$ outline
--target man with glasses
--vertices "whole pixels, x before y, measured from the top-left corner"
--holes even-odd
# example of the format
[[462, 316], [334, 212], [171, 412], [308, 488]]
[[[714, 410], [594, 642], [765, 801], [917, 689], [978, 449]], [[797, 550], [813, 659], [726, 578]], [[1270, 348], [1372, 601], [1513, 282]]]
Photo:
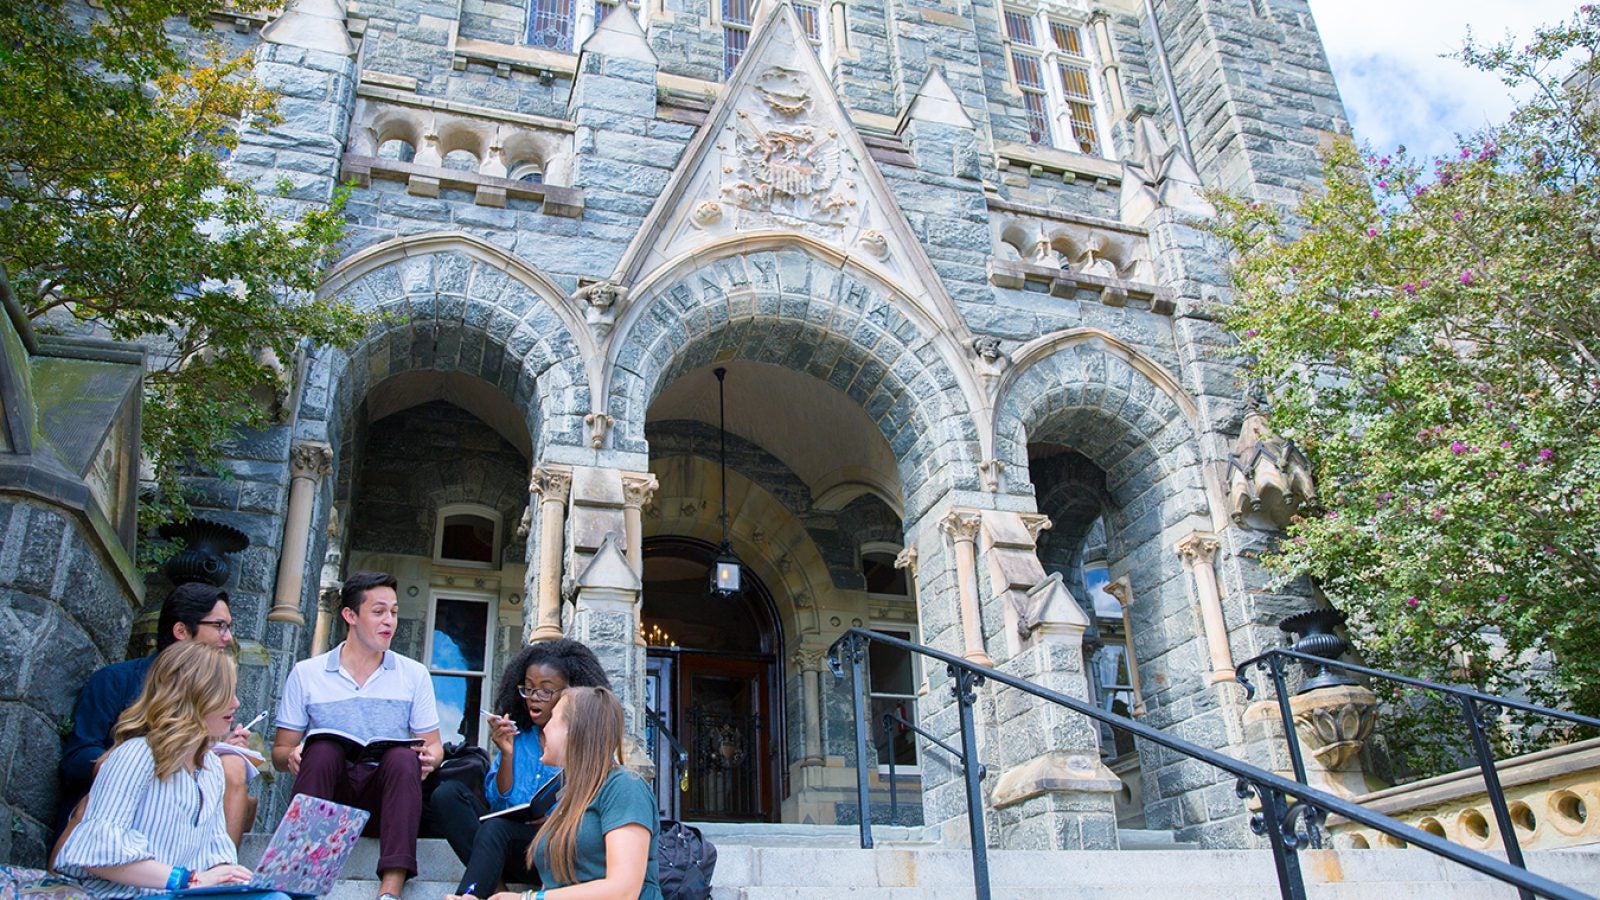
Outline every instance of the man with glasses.
[[[158, 620], [156, 653], [103, 667], [92, 675], [79, 695], [74, 711], [72, 732], [67, 736], [60, 769], [62, 781], [61, 821], [67, 828], [82, 813], [77, 808], [86, 795], [100, 757], [109, 749], [116, 720], [141, 693], [147, 673], [157, 653], [177, 642], [196, 640], [226, 651], [233, 643], [233, 621], [226, 592], [204, 583], [187, 583], [174, 589], [163, 604]], [[220, 753], [225, 777], [224, 806], [228, 832], [237, 846], [254, 820], [258, 802], [248, 791], [252, 765], [241, 755]], [[237, 725], [226, 743], [247, 748], [249, 731]]]

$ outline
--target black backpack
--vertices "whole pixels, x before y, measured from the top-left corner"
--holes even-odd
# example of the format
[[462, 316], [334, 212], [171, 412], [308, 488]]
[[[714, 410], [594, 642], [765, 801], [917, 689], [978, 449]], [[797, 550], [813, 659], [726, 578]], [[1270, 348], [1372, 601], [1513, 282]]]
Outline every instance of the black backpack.
[[657, 868], [660, 887], [665, 900], [707, 900], [710, 896], [712, 877], [716, 865], [717, 851], [713, 844], [704, 838], [699, 829], [673, 820], [662, 819], [657, 840]]

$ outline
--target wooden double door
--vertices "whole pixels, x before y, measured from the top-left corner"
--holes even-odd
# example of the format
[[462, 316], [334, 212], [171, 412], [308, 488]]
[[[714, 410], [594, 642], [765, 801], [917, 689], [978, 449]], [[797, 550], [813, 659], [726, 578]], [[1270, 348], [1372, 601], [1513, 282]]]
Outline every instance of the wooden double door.
[[663, 810], [677, 819], [695, 821], [775, 821], [777, 725], [771, 703], [774, 660], [760, 657], [741, 658], [688, 650], [650, 649], [646, 682], [646, 703], [675, 736], [688, 757], [687, 764], [676, 764], [677, 752], [663, 734], [652, 735], [658, 773], [658, 796]]

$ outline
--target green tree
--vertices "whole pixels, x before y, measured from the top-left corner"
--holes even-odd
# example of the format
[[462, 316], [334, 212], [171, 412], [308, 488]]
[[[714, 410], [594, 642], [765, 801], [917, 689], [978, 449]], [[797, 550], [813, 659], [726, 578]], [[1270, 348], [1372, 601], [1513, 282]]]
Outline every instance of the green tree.
[[1359, 650], [1374, 665], [1506, 691], [1523, 688], [1536, 700], [1600, 715], [1600, 335], [1600, 217], [1595, 176], [1600, 167], [1599, 12], [1586, 5], [1569, 22], [1542, 29], [1527, 47], [1467, 45], [1460, 58], [1532, 93], [1505, 124], [1463, 139], [1449, 157], [1422, 161], [1405, 152], [1363, 154], [1346, 141], [1326, 156], [1325, 187], [1288, 213], [1236, 199], [1219, 198], [1219, 232], [1234, 248], [1235, 304], [1224, 312], [1253, 373], [1272, 395], [1271, 423], [1311, 459], [1323, 506], [1293, 523], [1271, 563], [1286, 575], [1311, 575], [1349, 620]]
[[351, 307], [312, 294], [344, 233], [342, 192], [330, 205], [285, 218], [251, 184], [230, 175], [225, 160], [237, 146], [239, 130], [276, 125], [273, 94], [250, 80], [248, 57], [228, 59], [216, 46], [194, 59], [167, 32], [172, 17], [184, 17], [203, 34], [209, 12], [242, 5], [218, 0], [114, 0], [80, 21], [63, 0], [16, 0], [0, 6], [0, 260], [29, 316], [45, 327], [66, 314], [118, 339], [145, 341], [154, 358], [147, 384], [143, 442], [161, 490], [141, 508], [143, 525], [187, 513], [179, 476], [188, 467], [214, 465], [218, 448], [241, 427], [263, 425], [268, 411], [250, 396], [274, 392], [281, 382], [273, 361], [290, 361], [300, 339], [343, 345], [357, 339], [367, 323]]

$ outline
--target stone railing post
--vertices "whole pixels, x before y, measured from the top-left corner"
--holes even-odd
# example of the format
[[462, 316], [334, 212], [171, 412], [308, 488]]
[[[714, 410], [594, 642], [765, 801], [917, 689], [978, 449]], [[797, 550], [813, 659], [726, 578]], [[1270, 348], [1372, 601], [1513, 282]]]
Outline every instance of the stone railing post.
[[535, 627], [528, 638], [529, 643], [562, 638], [560, 602], [561, 571], [564, 546], [565, 512], [571, 489], [572, 475], [569, 469], [541, 465], [533, 470], [529, 490], [540, 496], [540, 534]]
[[985, 649], [981, 623], [976, 566], [976, 543], [982, 520], [979, 512], [956, 510], [947, 515], [939, 524], [954, 546], [960, 617], [963, 633], [963, 657], [979, 665], [992, 666], [993, 662]]
[[1207, 680], [1213, 684], [1234, 681], [1235, 674], [1225, 618], [1223, 613], [1213, 557], [1221, 544], [1216, 534], [1205, 532], [1195, 532], [1177, 542], [1176, 548], [1186, 570], [1192, 572], [1198, 594], [1211, 670]]
[[267, 620], [303, 626], [306, 622], [300, 610], [312, 515], [317, 489], [322, 478], [331, 472], [334, 452], [328, 444], [317, 442], [299, 442], [290, 449], [291, 482], [273, 605], [267, 616]]

